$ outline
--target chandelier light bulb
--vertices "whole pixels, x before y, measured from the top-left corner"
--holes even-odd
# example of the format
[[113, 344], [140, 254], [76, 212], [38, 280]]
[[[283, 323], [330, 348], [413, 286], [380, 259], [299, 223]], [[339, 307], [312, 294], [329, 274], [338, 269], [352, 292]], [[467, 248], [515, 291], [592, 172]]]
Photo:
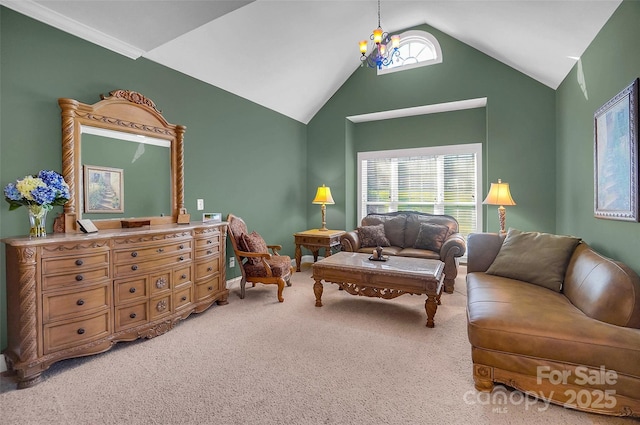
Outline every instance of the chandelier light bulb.
[[383, 31], [382, 28], [379, 27], [373, 31], [373, 39], [374, 43], [379, 44], [382, 42], [383, 35]]
[[366, 40], [363, 40], [359, 42], [360, 53], [361, 51], [362, 55], [366, 55], [367, 51], [367, 44], [368, 44]]

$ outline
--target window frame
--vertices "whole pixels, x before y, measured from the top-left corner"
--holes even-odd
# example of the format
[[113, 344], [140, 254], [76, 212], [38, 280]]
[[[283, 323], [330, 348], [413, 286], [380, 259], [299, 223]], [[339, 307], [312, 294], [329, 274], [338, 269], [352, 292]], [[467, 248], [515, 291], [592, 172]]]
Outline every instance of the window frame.
[[476, 154], [476, 190], [475, 197], [476, 219], [475, 228], [469, 233], [482, 231], [483, 221], [482, 189], [483, 175], [482, 143], [471, 143], [469, 144], [462, 144], [390, 150], [357, 152], [357, 222], [360, 223], [366, 214], [365, 203], [365, 198], [366, 194], [363, 194], [362, 181], [363, 161], [386, 158], [420, 156], [434, 156], [464, 154]]
[[428, 44], [431, 44], [435, 50], [435, 58], [430, 60], [393, 67], [384, 67], [381, 69], [377, 69], [377, 75], [382, 75], [390, 73], [412, 69], [431, 65], [444, 62], [443, 61], [442, 49], [437, 39], [431, 34], [429, 32], [416, 30], [411, 30], [400, 34], [400, 46], [401, 46], [417, 39], [421, 39]]

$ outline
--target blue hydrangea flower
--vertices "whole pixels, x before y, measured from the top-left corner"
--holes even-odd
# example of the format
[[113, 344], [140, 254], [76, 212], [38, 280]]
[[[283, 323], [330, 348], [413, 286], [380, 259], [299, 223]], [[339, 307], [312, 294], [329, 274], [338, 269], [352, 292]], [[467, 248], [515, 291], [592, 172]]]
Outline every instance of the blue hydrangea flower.
[[10, 200], [16, 201], [20, 201], [22, 198], [22, 196], [16, 187], [15, 183], [10, 183], [4, 188], [5, 197], [9, 199]]
[[31, 195], [36, 203], [39, 205], [47, 205], [51, 204], [55, 201], [56, 197], [56, 191], [50, 187], [46, 186], [40, 186], [35, 188], [35, 189], [31, 191]]

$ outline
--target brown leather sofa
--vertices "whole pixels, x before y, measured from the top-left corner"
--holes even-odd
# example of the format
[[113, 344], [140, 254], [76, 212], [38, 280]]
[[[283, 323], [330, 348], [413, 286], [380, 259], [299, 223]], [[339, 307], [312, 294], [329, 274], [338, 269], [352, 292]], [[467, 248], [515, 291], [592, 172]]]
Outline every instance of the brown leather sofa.
[[570, 256], [561, 290], [557, 291], [523, 281], [486, 273], [499, 253], [505, 235], [481, 233], [468, 235], [467, 291], [468, 338], [472, 346], [473, 376], [478, 391], [492, 391], [497, 382], [542, 399], [579, 410], [622, 416], [640, 417], [640, 277], [623, 264], [600, 255], [585, 243], [581, 241]]
[[[466, 240], [459, 232], [458, 222], [454, 217], [447, 215], [437, 215], [412, 211], [400, 211], [398, 212], [370, 214], [363, 218], [361, 222], [361, 227], [383, 225], [384, 235], [388, 240], [388, 246], [383, 245], [382, 255], [400, 256], [440, 260], [444, 262], [444, 291], [451, 294], [454, 290], [454, 284], [458, 269], [458, 259], [464, 255], [466, 250]], [[357, 229], [346, 233], [341, 236], [342, 250], [352, 252], [371, 253], [376, 244], [368, 243], [363, 243], [363, 238]], [[421, 233], [425, 224], [431, 230], [431, 234], [426, 241], [421, 237], [427, 233]]]

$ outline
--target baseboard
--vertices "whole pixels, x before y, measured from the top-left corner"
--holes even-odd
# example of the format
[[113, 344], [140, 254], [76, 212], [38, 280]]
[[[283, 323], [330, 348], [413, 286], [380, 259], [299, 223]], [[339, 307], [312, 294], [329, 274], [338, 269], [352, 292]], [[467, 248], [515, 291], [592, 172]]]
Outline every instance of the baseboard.
[[240, 282], [242, 279], [242, 277], [240, 276], [226, 281], [226, 287], [227, 289], [231, 289], [237, 285], [239, 286]]

